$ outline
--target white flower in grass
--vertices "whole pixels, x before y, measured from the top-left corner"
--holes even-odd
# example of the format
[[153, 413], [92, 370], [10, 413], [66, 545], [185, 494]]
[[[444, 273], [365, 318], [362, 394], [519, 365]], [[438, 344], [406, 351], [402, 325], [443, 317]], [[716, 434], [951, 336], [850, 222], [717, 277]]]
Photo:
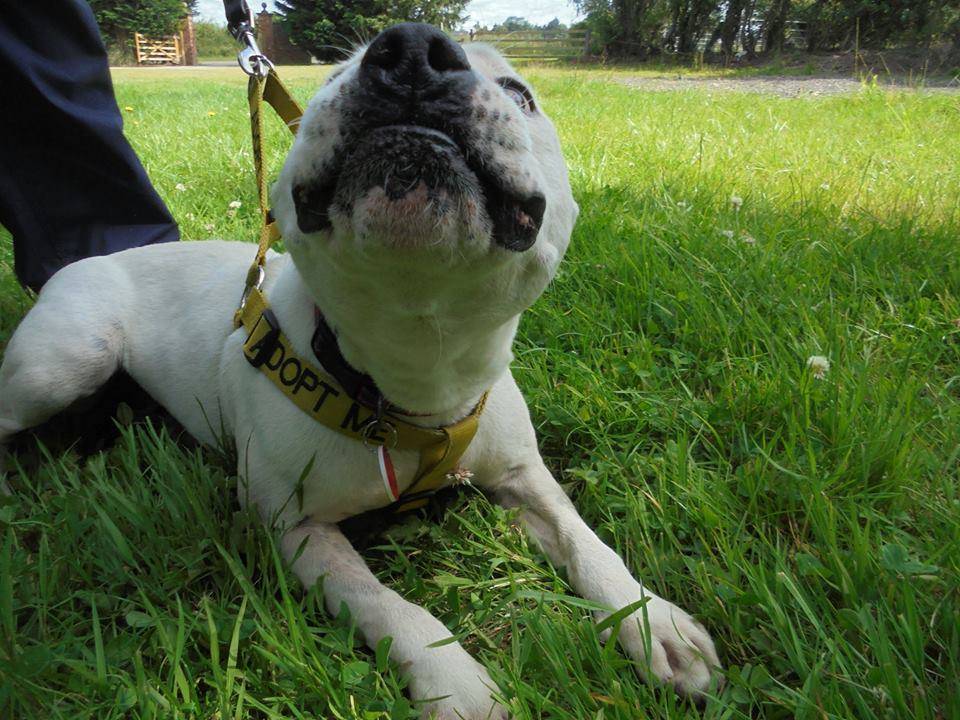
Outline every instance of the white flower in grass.
[[214, 224], [210, 223], [204, 224], [204, 228], [206, 232], [213, 232], [215, 228]]
[[184, 192], [188, 189], [187, 188], [184, 183], [177, 183], [175, 186], [175, 190], [179, 192]]
[[738, 196], [734, 195], [730, 197], [730, 202], [735, 211], [739, 211], [743, 203], [743, 199]]
[[749, 245], [756, 245], [756, 239], [745, 231], [741, 231], [741, 236], [740, 238], [743, 243]]
[[824, 379], [827, 373], [830, 369], [830, 361], [826, 356], [815, 355], [808, 358], [807, 363], [807, 367], [811, 369], [812, 374], [815, 379]]
[[471, 479], [473, 478], [474, 474], [473, 472], [465, 468], [459, 466], [446, 475], [446, 479], [456, 485], [472, 485]]
[[237, 200], [234, 200], [229, 203], [228, 207], [231, 209], [239, 209], [242, 205], [241, 201]]
[[721, 229], [720, 234], [727, 239], [733, 239], [733, 238], [735, 234], [733, 230], [722, 230]]

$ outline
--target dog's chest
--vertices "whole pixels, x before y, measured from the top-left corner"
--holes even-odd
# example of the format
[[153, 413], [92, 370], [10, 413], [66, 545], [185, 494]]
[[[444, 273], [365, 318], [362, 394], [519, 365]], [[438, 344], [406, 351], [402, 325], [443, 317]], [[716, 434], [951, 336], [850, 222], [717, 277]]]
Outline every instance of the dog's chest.
[[294, 422], [284, 424], [276, 423], [261, 425], [255, 432], [257, 451], [250, 454], [250, 469], [252, 494], [261, 508], [279, 512], [287, 519], [296, 520], [309, 517], [317, 521], [336, 522], [351, 516], [388, 505], [413, 482], [419, 465], [419, 454], [414, 451], [388, 451], [383, 459], [376, 450], [324, 427], [294, 408], [299, 415], [290, 417]]
[[[249, 488], [248, 500], [255, 503], [262, 514], [289, 523], [308, 518], [323, 522], [334, 522], [391, 504], [415, 482], [422, 456], [418, 450], [391, 450], [385, 453], [318, 421], [289, 400], [269, 379], [254, 370], [239, 351], [240, 337], [228, 340], [223, 370], [225, 377], [236, 378], [239, 382], [224, 381], [224, 389], [236, 389], [242, 392], [224, 392], [223, 412], [230, 420], [240, 461], [241, 473]], [[476, 446], [475, 441], [467, 449], [466, 458]], [[446, 477], [443, 484], [451, 484], [456, 478]]]
[[393, 503], [414, 481], [419, 463], [418, 453], [410, 451], [381, 451], [378, 447], [368, 448], [355, 441], [344, 439], [351, 446], [348, 450], [320, 463], [311, 474], [308, 487], [304, 487], [304, 512], [311, 516], [331, 520], [339, 520]]

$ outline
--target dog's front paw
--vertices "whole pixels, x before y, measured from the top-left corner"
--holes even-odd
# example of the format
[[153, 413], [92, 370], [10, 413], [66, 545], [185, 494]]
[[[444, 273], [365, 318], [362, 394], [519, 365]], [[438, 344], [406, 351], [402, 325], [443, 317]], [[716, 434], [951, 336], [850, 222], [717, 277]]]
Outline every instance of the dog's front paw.
[[464, 660], [441, 669], [434, 668], [429, 672], [415, 673], [411, 678], [410, 688], [412, 698], [416, 701], [423, 701], [422, 716], [423, 720], [510, 720], [509, 712], [493, 697], [501, 694], [483, 667], [467, 656]]
[[698, 698], [708, 689], [712, 676], [721, 667], [712, 639], [703, 626], [679, 607], [653, 594], [645, 593], [649, 600], [643, 607], [624, 619], [620, 628], [619, 639], [626, 652], [640, 665], [641, 673], [647, 678], [651, 673], [657, 679], [670, 685], [681, 694]]

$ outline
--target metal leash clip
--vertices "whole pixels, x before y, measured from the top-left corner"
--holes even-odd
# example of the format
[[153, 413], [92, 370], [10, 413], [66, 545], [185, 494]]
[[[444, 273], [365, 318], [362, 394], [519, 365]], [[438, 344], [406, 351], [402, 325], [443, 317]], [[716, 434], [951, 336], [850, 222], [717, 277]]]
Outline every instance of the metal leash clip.
[[[379, 445], [392, 449], [396, 449], [399, 439], [399, 434], [395, 425], [385, 419], [385, 400], [381, 394], [378, 399], [376, 412], [360, 430], [361, 439], [367, 450], [376, 451]], [[379, 436], [383, 437], [383, 443], [378, 442]]]
[[[238, 308], [238, 312], [242, 312], [244, 309], [251, 293], [254, 289], [259, 290], [261, 287], [265, 278], [265, 270], [263, 265], [257, 264], [255, 267], [250, 269], [243, 293], [242, 294]], [[256, 278], [253, 274], [256, 269]]]
[[[246, 46], [239, 52], [237, 58], [239, 66], [247, 75], [265, 78], [274, 67], [273, 63], [263, 54], [257, 43], [254, 32], [254, 16], [252, 11], [244, 0], [238, 3], [232, 3], [233, 7], [228, 12], [228, 17], [231, 21], [228, 25], [228, 30], [237, 41], [242, 43]], [[242, 18], [235, 22], [238, 18]]]

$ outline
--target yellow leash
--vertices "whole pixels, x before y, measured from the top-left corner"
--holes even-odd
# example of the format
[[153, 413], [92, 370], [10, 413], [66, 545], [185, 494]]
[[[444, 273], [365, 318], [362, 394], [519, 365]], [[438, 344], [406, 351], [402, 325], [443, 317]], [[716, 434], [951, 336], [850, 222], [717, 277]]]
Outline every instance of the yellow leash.
[[[267, 251], [281, 236], [275, 221], [270, 214], [267, 179], [264, 160], [263, 120], [262, 109], [265, 101], [273, 108], [284, 122], [292, 134], [296, 134], [303, 113], [302, 109], [282, 83], [272, 66], [266, 75], [250, 75], [248, 82], [248, 101], [256, 181], [261, 222], [257, 254], [255, 260], [248, 274], [244, 296], [261, 283]], [[239, 325], [239, 308], [235, 318], [235, 325]]]
[[486, 399], [486, 393], [467, 418], [451, 425], [435, 428], [424, 428], [405, 421], [394, 413], [365, 406], [352, 397], [328, 374], [298, 354], [284, 334], [261, 289], [267, 251], [281, 236], [269, 210], [267, 181], [264, 163], [262, 110], [265, 102], [275, 110], [294, 135], [299, 127], [302, 110], [271, 67], [265, 75], [254, 74], [249, 77], [248, 92], [254, 159], [261, 223], [260, 237], [256, 257], [249, 271], [241, 301], [234, 317], [234, 326], [243, 328], [249, 333], [242, 349], [248, 361], [262, 372], [289, 400], [320, 424], [361, 442], [379, 453], [381, 472], [395, 483], [389, 449], [419, 451], [419, 466], [413, 481], [403, 494], [393, 491], [395, 512], [404, 512], [424, 507], [432, 494], [446, 483], [449, 475], [457, 471], [459, 462], [474, 437]]

